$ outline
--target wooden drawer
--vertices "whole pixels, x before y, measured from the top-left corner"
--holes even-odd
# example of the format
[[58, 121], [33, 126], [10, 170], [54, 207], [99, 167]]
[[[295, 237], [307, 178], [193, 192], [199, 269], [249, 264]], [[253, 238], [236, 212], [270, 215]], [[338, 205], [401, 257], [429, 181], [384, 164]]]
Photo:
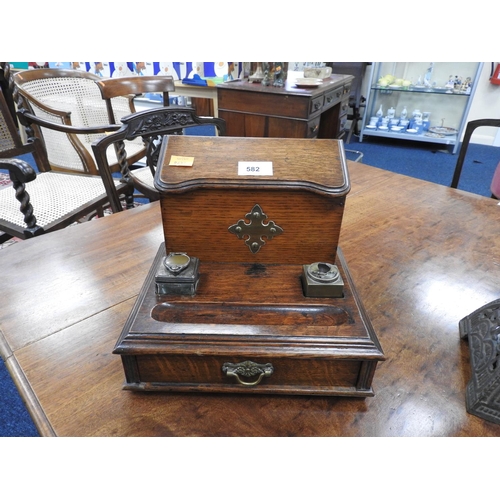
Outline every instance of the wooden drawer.
[[349, 101], [347, 100], [345, 100], [341, 102], [340, 111], [339, 116], [342, 116], [348, 113], [349, 107]]
[[[307, 95], [280, 95], [275, 93], [253, 92], [242, 92], [237, 90], [223, 89], [218, 89], [218, 107], [219, 111], [235, 111], [243, 113], [259, 114], [267, 116], [275, 116], [307, 119], [311, 112], [310, 99]], [[319, 97], [322, 101], [323, 96]]]
[[340, 396], [373, 396], [371, 388], [371, 376], [368, 380], [363, 374], [372, 372], [373, 362], [358, 360], [334, 360], [311, 358], [283, 357], [279, 355], [271, 356], [264, 353], [260, 354], [236, 356], [168, 356], [154, 355], [134, 356], [126, 362], [135, 365], [142, 389], [153, 391], [195, 391], [212, 392], [290, 394], [295, 395], [299, 394]]
[[342, 99], [343, 95], [343, 87], [340, 87], [325, 94], [324, 103], [323, 109], [325, 110], [335, 105]]
[[318, 116], [318, 117], [312, 120], [307, 123], [307, 133], [306, 137], [309, 138], [316, 138], [318, 134], [319, 128], [320, 126], [321, 116]]
[[[347, 114], [345, 114], [339, 118], [339, 129], [341, 134], [343, 135], [345, 130], [347, 126], [347, 122], [348, 118], [347, 119]], [[341, 136], [338, 137], [341, 138]]]
[[322, 109], [324, 100], [324, 96], [322, 95], [311, 100], [310, 105], [309, 111], [310, 115], [313, 115], [317, 113], [320, 113]]

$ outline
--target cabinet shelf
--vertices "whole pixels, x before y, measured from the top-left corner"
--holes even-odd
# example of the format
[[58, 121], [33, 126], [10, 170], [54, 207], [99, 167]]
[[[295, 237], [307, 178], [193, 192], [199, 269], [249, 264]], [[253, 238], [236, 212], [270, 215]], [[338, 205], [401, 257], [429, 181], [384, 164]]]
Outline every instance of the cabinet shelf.
[[380, 137], [401, 140], [407, 140], [425, 142], [430, 142], [447, 146], [455, 144], [457, 140], [457, 135], [448, 135], [444, 137], [438, 137], [426, 135], [426, 132], [420, 133], [396, 132], [376, 130], [370, 130], [368, 129], [363, 131], [363, 135], [367, 136]]
[[412, 93], [435, 94], [442, 94], [459, 96], [463, 96], [467, 97], [470, 96], [470, 92], [456, 91], [448, 88], [442, 87], [408, 87], [378, 86], [371, 87], [371, 91], [377, 91], [388, 94], [394, 92]]
[[[360, 134], [360, 143], [365, 136], [391, 138], [397, 140], [408, 140], [434, 143], [448, 146], [452, 154], [457, 152], [475, 91], [482, 69], [482, 63], [411, 63], [383, 62], [385, 63], [372, 63], [365, 111]], [[382, 109], [382, 117], [388, 118], [389, 108], [396, 118], [401, 117], [401, 113], [406, 108], [407, 120], [412, 120], [414, 111], [429, 117], [425, 128], [444, 127], [456, 130], [456, 134], [441, 136], [427, 132], [411, 133], [405, 131], [413, 124], [399, 123], [405, 127], [400, 131], [383, 130], [367, 128], [373, 118], [379, 115]], [[409, 80], [413, 83], [409, 87], [393, 85], [382, 86], [377, 83], [386, 75], [390, 75], [397, 79]], [[463, 82], [470, 78], [470, 83], [466, 91], [462, 86], [452, 90], [447, 84], [448, 80], [459, 79]], [[427, 85], [419, 85], [423, 81]]]

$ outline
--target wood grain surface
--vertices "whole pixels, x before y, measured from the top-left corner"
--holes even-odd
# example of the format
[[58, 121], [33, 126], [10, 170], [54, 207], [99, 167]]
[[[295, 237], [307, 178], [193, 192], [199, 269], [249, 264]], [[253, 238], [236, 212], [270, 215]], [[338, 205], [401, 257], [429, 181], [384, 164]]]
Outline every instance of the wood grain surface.
[[68, 436], [500, 436], [500, 427], [465, 412], [465, 392], [470, 373], [468, 344], [459, 338], [458, 321], [482, 305], [500, 296], [500, 242], [497, 231], [500, 211], [497, 201], [373, 168], [364, 164], [350, 163], [352, 190], [347, 197], [340, 244], [357, 288], [387, 357], [374, 374], [374, 398], [354, 399], [341, 397], [139, 393], [122, 390], [124, 375], [120, 357], [111, 353], [163, 238], [159, 204], [155, 203], [13, 245], [1, 251], [0, 272], [3, 290], [3, 306], [0, 312], [1, 354], [17, 382], [42, 434]]

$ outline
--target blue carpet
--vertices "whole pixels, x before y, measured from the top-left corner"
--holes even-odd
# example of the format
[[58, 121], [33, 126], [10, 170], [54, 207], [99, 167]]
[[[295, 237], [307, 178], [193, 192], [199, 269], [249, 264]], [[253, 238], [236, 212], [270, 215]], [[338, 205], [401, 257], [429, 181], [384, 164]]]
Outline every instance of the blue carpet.
[[26, 408], [18, 392], [2, 359], [0, 357], [0, 436], [5, 437], [33, 437], [40, 436], [28, 413]]
[[[451, 183], [458, 155], [449, 153], [445, 146], [422, 142], [365, 137], [362, 143], [354, 135], [349, 145], [345, 145], [346, 149], [357, 150], [365, 154], [361, 161], [366, 164], [401, 174], [447, 186]], [[489, 197], [491, 193], [489, 187], [496, 167], [500, 160], [500, 147], [470, 144], [466, 156], [458, 188], [465, 191]], [[348, 159], [353, 159], [347, 153]]]

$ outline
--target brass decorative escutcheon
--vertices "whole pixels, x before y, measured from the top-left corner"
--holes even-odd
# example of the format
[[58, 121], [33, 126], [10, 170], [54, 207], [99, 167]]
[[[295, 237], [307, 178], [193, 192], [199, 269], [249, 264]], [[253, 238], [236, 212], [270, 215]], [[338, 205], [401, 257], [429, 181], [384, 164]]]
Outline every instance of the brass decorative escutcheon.
[[[250, 361], [244, 361], [236, 364], [227, 362], [223, 364], [222, 371], [229, 377], [234, 377], [241, 385], [250, 386], [255, 386], [259, 384], [263, 377], [269, 377], [273, 374], [274, 370], [272, 363], [260, 364]], [[248, 378], [258, 376], [256, 380], [249, 382], [242, 380], [239, 376]]]
[[260, 249], [266, 243], [265, 239], [270, 240], [283, 233], [283, 229], [272, 221], [265, 223], [267, 216], [263, 211], [259, 204], [256, 204], [248, 214], [244, 215], [249, 222], [248, 224], [244, 219], [240, 219], [237, 223], [232, 225], [228, 228], [229, 232], [236, 235], [240, 239], [247, 237], [244, 242], [249, 248], [252, 253], [257, 253]]

